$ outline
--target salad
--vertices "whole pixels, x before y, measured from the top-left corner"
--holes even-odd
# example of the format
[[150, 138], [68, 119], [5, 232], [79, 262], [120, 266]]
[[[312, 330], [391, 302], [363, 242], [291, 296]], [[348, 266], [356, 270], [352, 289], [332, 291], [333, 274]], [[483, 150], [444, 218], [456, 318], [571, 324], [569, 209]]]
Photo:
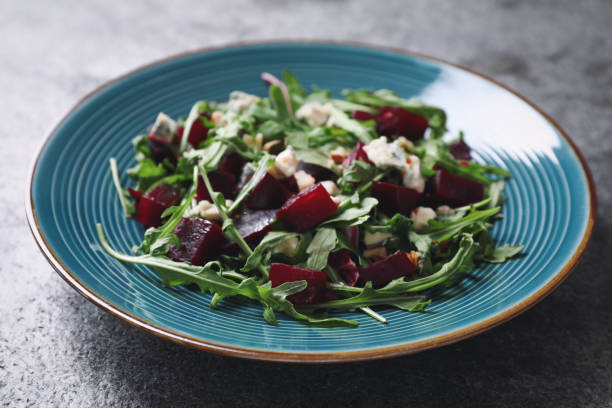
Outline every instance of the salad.
[[506, 170], [471, 160], [471, 150], [461, 133], [448, 141], [445, 112], [441, 108], [402, 98], [388, 90], [344, 90], [344, 99], [335, 99], [329, 91], [317, 89], [307, 93], [293, 74], [286, 70], [281, 80], [266, 72], [261, 77], [270, 86], [267, 99], [239, 91], [232, 91], [227, 102], [197, 101], [186, 117], [174, 119], [161, 112], [147, 131], [133, 140], [137, 166], [126, 170], [134, 184], [126, 188], [121, 185], [116, 160], [110, 159], [111, 174], [124, 212], [147, 228], [142, 242], [133, 248], [133, 254], [118, 253], [107, 241], [100, 223], [96, 227], [103, 250], [120, 261], [152, 267], [168, 286], [193, 285], [204, 293], [212, 293], [211, 308], [228, 297], [246, 297], [262, 304], [264, 321], [277, 325], [276, 312], [282, 312], [301, 322], [321, 326], [357, 326], [356, 321], [340, 317], [335, 311], [358, 310], [385, 324], [384, 306], [422, 313], [431, 302], [431, 288], [451, 285], [481, 262], [502, 263], [517, 255], [523, 246], [497, 245], [488, 231], [500, 216], [505, 181], [511, 176]]

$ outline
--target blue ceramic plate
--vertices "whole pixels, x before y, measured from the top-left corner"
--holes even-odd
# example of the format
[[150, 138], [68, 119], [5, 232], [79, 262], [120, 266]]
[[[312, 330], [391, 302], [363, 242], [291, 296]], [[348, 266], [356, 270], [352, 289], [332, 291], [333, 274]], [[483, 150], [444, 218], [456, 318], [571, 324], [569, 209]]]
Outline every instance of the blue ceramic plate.
[[[569, 273], [584, 250], [592, 230], [595, 213], [595, 190], [587, 167], [575, 146], [558, 126], [530, 102], [492, 80], [449, 63], [396, 50], [376, 49], [358, 45], [319, 43], [270, 43], [242, 45], [199, 51], [175, 57], [144, 67], [101, 87], [78, 104], [47, 138], [33, 166], [26, 203], [30, 226], [41, 249], [58, 273], [85, 297], [112, 314], [151, 333], [193, 347], [229, 355], [280, 361], [331, 361], [371, 359], [419, 351], [457, 341], [493, 327], [526, 310], [551, 292]], [[109, 173], [108, 157], [115, 156], [122, 171], [134, 164], [130, 139], [145, 130], [160, 110], [174, 117], [186, 114], [196, 99], [225, 100], [231, 90], [241, 90], [263, 96], [268, 93], [259, 76], [264, 70], [278, 75], [285, 68], [291, 69], [305, 85], [316, 85], [339, 94], [343, 88], [389, 88], [406, 97], [414, 97], [447, 110], [451, 135], [462, 129], [478, 160], [508, 169], [514, 175], [506, 190], [508, 199], [503, 209], [504, 219], [496, 224], [492, 233], [499, 243], [524, 244], [526, 256], [502, 265], [483, 265], [457, 286], [435, 298], [427, 314], [413, 314], [393, 309], [381, 310], [389, 323], [384, 325], [360, 313], [342, 313], [343, 317], [358, 320], [360, 327], [329, 329], [308, 327], [281, 316], [277, 327], [266, 325], [259, 305], [226, 300], [215, 310], [209, 308], [210, 297], [182, 288], [164, 288], [156, 274], [144, 267], [129, 267], [111, 258], [99, 248], [95, 230], [96, 221], [102, 223], [113, 246], [125, 252], [141, 241], [143, 231], [138, 223], [123, 216]]]

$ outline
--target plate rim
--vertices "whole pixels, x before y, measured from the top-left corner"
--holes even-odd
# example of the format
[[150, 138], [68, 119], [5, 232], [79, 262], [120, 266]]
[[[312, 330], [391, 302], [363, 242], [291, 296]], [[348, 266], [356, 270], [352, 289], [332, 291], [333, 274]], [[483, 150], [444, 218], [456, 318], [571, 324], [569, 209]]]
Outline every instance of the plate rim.
[[[156, 336], [189, 347], [222, 355], [267, 361], [309, 363], [326, 363], [371, 360], [410, 354], [451, 344], [482, 333], [510, 320], [534, 306], [556, 289], [569, 275], [584, 253], [592, 235], [597, 212], [597, 196], [594, 182], [589, 166], [575, 143], [556, 121], [534, 103], [516, 91], [488, 76], [458, 64], [436, 57], [395, 47], [376, 45], [362, 42], [308, 39], [283, 40], [244, 41], [230, 42], [222, 45], [203, 47], [171, 55], [140, 66], [101, 84], [80, 98], [76, 103], [57, 123], [43, 140], [33, 157], [27, 176], [25, 196], [25, 209], [29, 227], [38, 247], [55, 271], [71, 286], [84, 297], [103, 310], [129, 324]], [[577, 248], [568, 261], [542, 288], [505, 311], [461, 329], [427, 339], [390, 346], [361, 350], [326, 352], [293, 352], [275, 351], [235, 346], [200, 339], [179, 333], [146, 321], [112, 304], [87, 286], [65, 265], [52, 249], [41, 230], [33, 198], [33, 188], [34, 176], [42, 153], [53, 136], [69, 117], [86, 102], [103, 90], [114, 84], [143, 70], [168, 62], [193, 55], [214, 51], [252, 46], [279, 45], [327, 45], [362, 48], [368, 50], [383, 51], [445, 64], [477, 76], [509, 92], [527, 104], [550, 123], [568, 144], [575, 154], [586, 177], [590, 203], [588, 221], [583, 235]]]

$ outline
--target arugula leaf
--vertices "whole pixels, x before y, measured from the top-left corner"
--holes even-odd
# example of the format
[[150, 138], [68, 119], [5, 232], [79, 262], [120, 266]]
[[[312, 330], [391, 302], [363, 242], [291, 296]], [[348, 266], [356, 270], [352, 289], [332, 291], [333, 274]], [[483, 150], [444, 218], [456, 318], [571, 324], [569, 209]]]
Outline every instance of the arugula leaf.
[[286, 240], [299, 235], [298, 233], [281, 231], [270, 231], [254, 249], [251, 255], [249, 255], [243, 267], [241, 268], [242, 272], [248, 272], [255, 269], [260, 265], [269, 263], [269, 256], [266, 258], [266, 252], [272, 249]]
[[524, 247], [523, 245], [504, 245], [494, 248], [493, 253], [486, 257], [482, 259], [485, 261], [491, 263], [503, 263], [512, 258], [516, 256]]
[[359, 202], [358, 206], [350, 207], [341, 212], [337, 212], [334, 216], [321, 223], [320, 226], [333, 226], [337, 228], [343, 228], [362, 224], [368, 220], [370, 216], [369, 215], [373, 208], [378, 204], [378, 200], [372, 197], [365, 197]]
[[271, 160], [271, 156], [266, 153], [259, 161], [257, 164], [257, 168], [253, 174], [248, 182], [244, 185], [240, 191], [236, 196], [232, 204], [227, 211], [228, 215], [231, 215], [241, 204], [244, 199], [249, 195], [252, 190], [266, 174], [270, 160]]
[[290, 121], [289, 111], [287, 106], [282, 92], [279, 86], [275, 85], [270, 85], [269, 90], [269, 97], [276, 111], [277, 120], [281, 122], [286, 122]]
[[459, 233], [464, 229], [477, 223], [485, 220], [496, 214], [500, 211], [500, 207], [495, 207], [485, 210], [475, 210], [459, 220], [447, 222], [441, 222], [434, 219], [429, 221], [429, 226], [427, 234], [431, 239], [441, 242], [454, 236]]
[[344, 169], [342, 176], [337, 180], [337, 184], [342, 190], [343, 194], [351, 194], [356, 191], [359, 186], [370, 182], [376, 178], [377, 176], [385, 173], [383, 170], [371, 164], [361, 160], [354, 160], [348, 168]]
[[126, 172], [131, 178], [139, 183], [137, 189], [145, 192], [153, 183], [167, 175], [167, 171], [163, 164], [156, 164], [155, 161], [147, 157], [143, 157], [136, 166], [127, 170]]
[[116, 160], [113, 156], [109, 160], [112, 177], [113, 182], [119, 197], [120, 203], [123, 210], [125, 216], [129, 218], [135, 214], [136, 210], [135, 206], [132, 202], [129, 194], [126, 190], [122, 188], [120, 181]]
[[367, 144], [376, 137], [372, 129], [364, 126], [363, 124], [356, 120], [348, 117], [348, 115], [343, 111], [335, 107], [333, 107], [331, 111], [330, 120], [333, 125], [346, 130], [351, 133], [355, 135], [361, 141]]
[[337, 234], [334, 228], [323, 227], [323, 228], [318, 229], [306, 251], [311, 256], [307, 259], [306, 266], [308, 268], [318, 270], [322, 270], [327, 264], [327, 260], [330, 252], [336, 247], [337, 239]]

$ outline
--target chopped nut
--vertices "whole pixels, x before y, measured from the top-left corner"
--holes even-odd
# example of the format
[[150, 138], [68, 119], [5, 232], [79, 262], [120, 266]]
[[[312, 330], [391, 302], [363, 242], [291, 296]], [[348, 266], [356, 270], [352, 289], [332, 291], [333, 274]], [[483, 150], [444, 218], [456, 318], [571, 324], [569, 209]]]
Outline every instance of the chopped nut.
[[253, 147], [255, 143], [254, 140], [253, 136], [252, 136], [248, 134], [244, 134], [242, 138], [246, 145], [250, 147]]
[[255, 142], [257, 150], [257, 151], [261, 151], [262, 150], [263, 138], [263, 134], [261, 133], [257, 133], [255, 137]]
[[275, 146], [279, 145], [281, 142], [278, 140], [273, 140], [269, 141], [264, 144], [263, 145], [263, 150], [268, 152]]
[[413, 265], [418, 266], [418, 263], [419, 259], [424, 255], [418, 251], [411, 250], [407, 255], [409, 260]]
[[220, 125], [222, 121], [223, 117], [223, 113], [219, 111], [214, 111], [211, 115], [211, 121], [217, 125]]
[[300, 191], [314, 184], [315, 180], [313, 176], [302, 170], [299, 170], [294, 174], [298, 187]]
[[442, 205], [437, 207], [436, 212], [439, 215], [451, 215], [455, 213], [455, 210], [449, 206], [447, 205]]
[[330, 151], [330, 156], [333, 161], [337, 164], [339, 164], [343, 162], [348, 155], [348, 154], [347, 150], [343, 147], [340, 146]]
[[368, 259], [371, 260], [376, 261], [381, 260], [387, 257], [388, 255], [387, 251], [385, 247], [377, 247], [375, 248], [367, 249], [363, 252], [363, 256]]

